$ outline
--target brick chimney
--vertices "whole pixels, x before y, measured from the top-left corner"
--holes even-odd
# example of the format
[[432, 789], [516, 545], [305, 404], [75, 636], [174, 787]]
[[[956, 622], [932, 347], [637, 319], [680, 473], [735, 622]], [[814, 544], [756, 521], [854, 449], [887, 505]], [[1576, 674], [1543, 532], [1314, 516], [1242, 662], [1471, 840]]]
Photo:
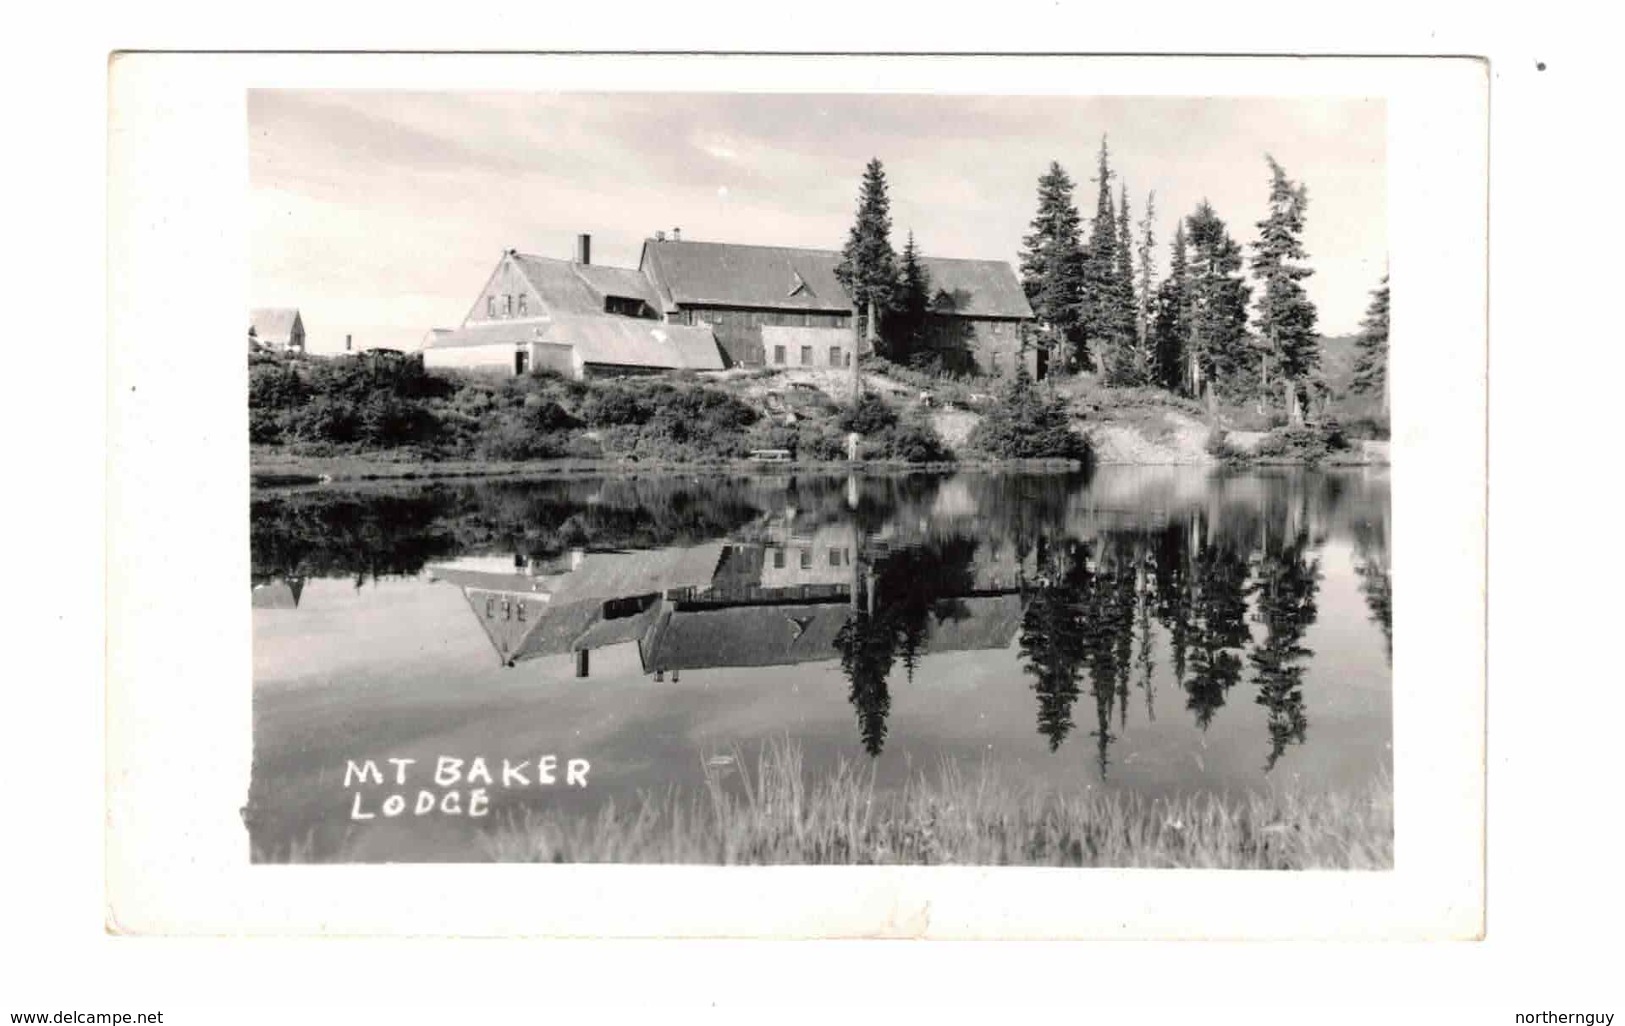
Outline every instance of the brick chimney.
[[581, 233], [576, 236], [575, 263], [586, 265], [591, 264], [591, 235], [586, 233]]
[[671, 234], [671, 239], [674, 241], [681, 241], [681, 227], [673, 227]]
[[352, 337], [350, 334], [346, 334], [345, 341], [345, 351], [348, 352], [352, 351]]

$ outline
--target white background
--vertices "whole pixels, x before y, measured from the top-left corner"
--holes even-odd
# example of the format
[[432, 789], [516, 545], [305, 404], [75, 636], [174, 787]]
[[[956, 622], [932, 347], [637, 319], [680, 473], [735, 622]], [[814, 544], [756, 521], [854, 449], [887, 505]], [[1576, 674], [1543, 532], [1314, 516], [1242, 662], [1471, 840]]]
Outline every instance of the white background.
[[[326, 1022], [360, 1010], [368, 1021], [432, 1021], [453, 1014], [437, 1005], [498, 1002], [535, 1021], [576, 1000], [598, 1007], [643, 1002], [722, 1012], [760, 1005], [783, 1017], [789, 1002], [920, 1013], [930, 1004], [977, 1016], [977, 1004], [1043, 1003], [1077, 1015], [1114, 1007], [1155, 1020], [1317, 1011], [1327, 1021], [1370, 1021], [1371, 1007], [1456, 1010], [1447, 1020], [1509, 1022], [1514, 1011], [1621, 1011], [1610, 951], [1619, 909], [1612, 732], [1619, 722], [1609, 553], [1597, 547], [1611, 467], [1587, 446], [1609, 438], [1601, 417], [1617, 364], [1612, 270], [1602, 246], [1615, 244], [1610, 73], [1598, 36], [1549, 5], [1526, 26], [1437, 14], [1412, 3], [1400, 19], [1366, 4], [1343, 24], [1315, 25], [1296, 13], [1129, 11], [1116, 15], [1009, 4], [955, 18], [943, 11], [883, 17], [863, 8], [755, 6], [719, 18], [688, 9], [570, 11], [571, 27], [465, 3], [434, 25], [291, 4], [216, 23], [194, 10], [95, 17], [76, 9], [46, 32], [28, 31], [7, 67], [12, 184], [6, 257], [12, 307], [6, 436], [12, 442], [10, 575], [4, 757], [7, 795], [5, 930], [12, 948], [0, 973], [0, 1011], [170, 1009], [167, 1021], [280, 1021], [288, 1010], [250, 1019], [245, 1004], [289, 1005]], [[100, 347], [107, 50], [122, 45], [207, 46], [243, 46], [908, 49], [919, 48], [1480, 53], [1492, 57], [1492, 573], [1487, 940], [1452, 944], [620, 944], [134, 940], [104, 934], [102, 794], [103, 781], [103, 375]], [[240, 487], [178, 457], [161, 468], [172, 486], [141, 491], [142, 503], [170, 503], [183, 524], [212, 490]], [[190, 684], [204, 669], [238, 685], [208, 654], [235, 641], [203, 631], [149, 655]], [[187, 779], [203, 790], [236, 783], [235, 744], [207, 738]], [[147, 589], [152, 606], [180, 598], [185, 587], [158, 564], [123, 587]], [[112, 336], [109, 356], [160, 369], [181, 353], [125, 352]], [[1404, 469], [1396, 467], [1397, 563], [1404, 564]], [[1424, 400], [1445, 424], [1464, 398], [1444, 390]], [[227, 223], [219, 226], [221, 263], [241, 264]], [[394, 897], [403, 916], [419, 898], [405, 885]], [[163, 737], [168, 723], [120, 721]], [[170, 857], [184, 874], [188, 848], [179, 842]], [[215, 600], [202, 591], [183, 598], [203, 609]], [[215, 429], [200, 413], [195, 435]], [[163, 523], [144, 506], [139, 523]], [[1463, 610], [1427, 610], [1450, 621]]]

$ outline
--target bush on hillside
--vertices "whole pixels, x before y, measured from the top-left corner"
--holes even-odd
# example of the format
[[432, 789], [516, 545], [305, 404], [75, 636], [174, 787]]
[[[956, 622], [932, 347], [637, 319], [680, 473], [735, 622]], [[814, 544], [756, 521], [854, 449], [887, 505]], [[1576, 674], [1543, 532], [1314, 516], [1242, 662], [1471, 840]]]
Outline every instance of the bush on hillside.
[[952, 460], [954, 455], [929, 422], [922, 417], [909, 416], [901, 419], [890, 428], [865, 441], [864, 454], [867, 458], [916, 463], [943, 462]]
[[354, 403], [346, 399], [323, 395], [319, 395], [292, 412], [285, 421], [286, 431], [301, 441], [344, 443], [356, 441], [360, 434], [360, 417]]
[[837, 425], [844, 432], [853, 432], [867, 436], [887, 430], [898, 422], [898, 412], [878, 393], [866, 391], [854, 402], [843, 407], [837, 417]]
[[969, 441], [971, 447], [1000, 459], [1034, 459], [1047, 458], [1084, 459], [1088, 458], [1088, 442], [1071, 429], [1068, 408], [1064, 400], [1042, 390], [1022, 369], [1001, 392], [998, 400], [972, 432]]
[[1332, 420], [1280, 427], [1271, 431], [1260, 440], [1253, 454], [1255, 458], [1267, 461], [1317, 463], [1333, 453], [1348, 450], [1350, 442], [1341, 425]]

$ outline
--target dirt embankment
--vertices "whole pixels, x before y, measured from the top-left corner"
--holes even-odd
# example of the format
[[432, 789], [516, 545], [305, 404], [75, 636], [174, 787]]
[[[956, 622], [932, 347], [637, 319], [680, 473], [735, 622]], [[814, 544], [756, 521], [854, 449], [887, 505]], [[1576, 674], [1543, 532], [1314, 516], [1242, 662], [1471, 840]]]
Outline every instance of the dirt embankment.
[[1077, 422], [1077, 428], [1090, 438], [1097, 462], [1104, 464], [1154, 465], [1208, 465], [1218, 461], [1206, 451], [1210, 430], [1206, 424], [1177, 410], [1141, 411], [1131, 418]]

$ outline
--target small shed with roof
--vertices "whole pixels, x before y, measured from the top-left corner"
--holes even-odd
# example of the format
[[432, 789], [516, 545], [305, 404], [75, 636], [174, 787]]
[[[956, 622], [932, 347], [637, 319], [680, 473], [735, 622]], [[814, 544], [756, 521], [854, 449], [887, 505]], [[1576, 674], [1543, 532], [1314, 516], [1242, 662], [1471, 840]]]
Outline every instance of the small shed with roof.
[[299, 309], [290, 307], [256, 308], [251, 310], [248, 337], [250, 350], [303, 353], [305, 349], [305, 330]]

